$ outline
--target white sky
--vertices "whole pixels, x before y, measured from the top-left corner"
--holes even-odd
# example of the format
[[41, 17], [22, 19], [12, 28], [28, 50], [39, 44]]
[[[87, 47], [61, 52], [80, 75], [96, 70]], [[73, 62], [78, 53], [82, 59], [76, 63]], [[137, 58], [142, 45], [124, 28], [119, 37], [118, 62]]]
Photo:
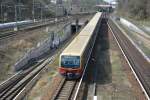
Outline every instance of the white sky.
[[117, 0], [105, 0], [103, 1], [110, 2], [115, 1]]
[[[117, 0], [105, 0], [103, 1], [110, 2], [115, 1]], [[51, 2], [56, 3], [56, 0], [51, 0]], [[66, 0], [64, 0], [64, 1], [65, 1]]]

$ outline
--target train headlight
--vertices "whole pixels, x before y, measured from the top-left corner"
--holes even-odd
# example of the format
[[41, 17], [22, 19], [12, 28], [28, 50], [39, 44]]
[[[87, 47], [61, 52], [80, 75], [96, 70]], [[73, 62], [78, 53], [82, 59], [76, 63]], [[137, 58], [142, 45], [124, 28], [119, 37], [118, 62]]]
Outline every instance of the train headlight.
[[62, 69], [60, 69], [60, 73], [62, 74], [66, 74], [66, 71]]

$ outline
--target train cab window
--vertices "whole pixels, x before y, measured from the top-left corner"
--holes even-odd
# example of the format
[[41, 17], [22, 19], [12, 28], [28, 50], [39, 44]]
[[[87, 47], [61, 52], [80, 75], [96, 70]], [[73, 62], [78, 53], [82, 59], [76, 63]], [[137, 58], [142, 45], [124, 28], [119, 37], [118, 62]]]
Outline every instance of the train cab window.
[[78, 56], [61, 56], [61, 67], [68, 68], [79, 68], [80, 66], [80, 57]]

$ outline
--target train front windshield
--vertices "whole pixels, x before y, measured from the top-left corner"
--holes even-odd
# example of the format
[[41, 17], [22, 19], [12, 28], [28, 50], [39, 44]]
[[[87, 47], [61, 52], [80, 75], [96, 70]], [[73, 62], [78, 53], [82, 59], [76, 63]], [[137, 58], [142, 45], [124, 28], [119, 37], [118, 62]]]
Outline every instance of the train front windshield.
[[80, 57], [78, 56], [61, 56], [61, 67], [68, 68], [79, 68], [80, 66]]

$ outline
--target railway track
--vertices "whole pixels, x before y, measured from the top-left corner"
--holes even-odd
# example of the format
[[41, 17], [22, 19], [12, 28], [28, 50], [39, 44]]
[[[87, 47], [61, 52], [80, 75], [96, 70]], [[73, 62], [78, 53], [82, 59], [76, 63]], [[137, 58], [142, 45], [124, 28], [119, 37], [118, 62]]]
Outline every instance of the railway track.
[[39, 63], [28, 69], [24, 71], [23, 70], [17, 73], [11, 77], [7, 80], [0, 84], [0, 94], [1, 92], [0, 98], [2, 94], [2, 92], [6, 91], [7, 93], [7, 89], [13, 86], [13, 84], [14, 84], [18, 83], [16, 82], [19, 81], [23, 78], [33, 70], [41, 63], [43, 62], [39, 62]]
[[149, 74], [150, 70], [150, 63], [141, 53], [138, 49], [138, 48], [126, 34], [127, 33], [123, 32], [121, 28], [111, 19], [110, 21], [109, 19], [108, 25], [116, 41], [124, 56], [132, 71], [137, 81], [141, 87], [141, 88], [145, 95], [148, 100], [150, 100], [150, 72]]
[[[55, 18], [53, 18], [43, 22], [42, 21], [36, 22], [27, 26], [27, 25], [18, 26], [18, 29], [20, 30], [16, 31], [12, 31], [12, 29], [8, 31], [4, 31], [0, 32], [0, 40], [4, 40], [3, 39], [11, 37], [16, 36], [19, 31], [23, 31], [35, 29], [41, 27], [48, 26], [46, 25], [52, 24], [57, 22], [61, 22], [61, 21], [69, 19], [67, 18], [72, 18], [76, 15], [71, 15], [73, 16], [65, 17], [58, 17], [58, 19], [59, 20], [55, 21]], [[82, 14], [77, 15], [79, 16], [80, 15], [81, 17]]]
[[[116, 25], [110, 20], [109, 21], [107, 24], [109, 29], [113, 35], [116, 40], [116, 41], [122, 52], [132, 71], [135, 76], [136, 79], [140, 85], [143, 92], [144, 92], [145, 96], [148, 100], [150, 100], [150, 76], [150, 67], [149, 69], [150, 64], [138, 50], [137, 48], [126, 35], [124, 35]], [[67, 83], [66, 79], [63, 80], [58, 88], [58, 89], [53, 99], [51, 100], [70, 100], [70, 98], [74, 89], [74, 87], [77, 87], [75, 93], [74, 91], [74, 96], [71, 100], [77, 100], [78, 97], [80, 92], [81, 85], [83, 81], [84, 76], [86, 71], [86, 69], [85, 67], [84, 73], [79, 82], [78, 85], [74, 86], [76, 83], [68, 81]], [[93, 93], [94, 98], [96, 98], [95, 93], [96, 95], [96, 82], [93, 86]], [[107, 16], [104, 16], [104, 18], [106, 17], [107, 19]], [[68, 85], [69, 84], [71, 85]]]
[[[122, 52], [132, 71], [135, 76], [136, 79], [140, 85], [142, 90], [144, 93], [147, 100], [150, 100], [150, 72], [150, 67], [149, 69], [150, 64], [137, 49], [135, 45], [132, 44], [132, 43], [129, 38], [125, 36], [124, 33], [122, 33], [114, 23], [109, 20], [107, 23], [109, 29], [113, 35], [116, 40], [116, 41]], [[56, 91], [55, 95], [54, 95], [52, 100], [77, 100], [80, 95], [80, 93], [79, 95], [82, 86], [85, 74], [87, 69], [87, 64], [85, 68], [85, 69], [81, 78], [79, 82], [77, 83], [74, 82], [76, 81], [66, 81], [66, 79], [62, 79], [64, 80], [60, 83], [60, 85]], [[97, 99], [96, 94], [96, 83], [94, 83], [93, 88], [93, 98]], [[107, 15], [103, 17], [105, 18], [106, 16], [106, 18], [108, 17]], [[72, 98], [70, 98], [71, 96]], [[73, 97], [72, 96], [73, 94]]]
[[41, 27], [48, 26], [46, 25], [52, 24], [58, 22], [60, 22], [64, 20], [72, 19], [76, 19], [76, 17], [79, 18], [76, 16], [84, 17], [81, 15], [85, 15], [94, 14], [94, 12], [92, 13], [84, 13], [72, 15], [65, 17], [67, 16], [63, 17], [62, 16], [57, 18], [59, 19], [56, 21], [55, 18], [53, 18], [46, 20], [43, 22], [44, 21], [39, 21], [31, 24], [27, 26], [28, 25], [23, 25], [18, 27], [19, 30], [17, 31], [12, 31], [12, 29], [8, 31], [9, 30], [5, 31], [0, 31], [0, 40], [7, 38], [12, 37], [16, 35], [18, 35], [16, 34], [20, 31], [23, 31], [35, 29]]
[[[50, 24], [56, 23], [56, 21], [55, 21], [53, 17], [52, 19], [47, 21], [48, 22], [37, 22], [32, 25], [27, 26], [23, 25], [25, 26], [21, 26], [17, 27], [20, 29], [17, 31], [12, 30], [8, 31], [2, 32], [0, 34], [0, 40], [1, 40], [11, 37], [16, 36], [19, 32], [23, 31], [27, 31], [32, 30], [37, 28], [46, 26]], [[57, 24], [59, 22], [61, 22], [69, 18], [65, 17], [61, 17], [57, 20]]]
[[28, 83], [30, 83], [33, 78], [42, 71], [43, 71], [47, 64], [51, 63], [52, 60], [53, 62], [54, 56], [53, 56], [50, 58], [46, 59], [39, 62], [34, 66], [28, 69], [29, 70], [21, 71], [19, 72], [4, 82], [0, 84], [0, 99], [3, 100], [13, 100], [11, 99], [18, 98], [16, 97], [20, 95], [18, 95], [22, 90], [23, 88], [24, 90], [25, 85], [26, 87]]
[[72, 96], [74, 92], [74, 90], [77, 84], [77, 80], [68, 80], [65, 78], [64, 77], [60, 84], [56, 91], [56, 92], [51, 100], [71, 100], [72, 98]]
[[[26, 86], [28, 89], [27, 85], [31, 83], [36, 76], [44, 70], [46, 65], [51, 62], [54, 58], [54, 56], [51, 57], [51, 58], [43, 60], [39, 62], [33, 67], [32, 67], [29, 69], [25, 71], [21, 71], [16, 74], [4, 82], [0, 84], [0, 100], [10, 100], [15, 99], [13, 100], [18, 100], [23, 99], [20, 97], [26, 96], [23, 94], [27, 94], [23, 92], [26, 91]], [[69, 94], [72, 89], [73, 92], [74, 87], [76, 86], [76, 82], [67, 80], [64, 84], [67, 84], [65, 85], [64, 86], [64, 90], [65, 92], [65, 87], [70, 87], [70, 89]], [[62, 93], [64, 92], [60, 92], [59, 95], [59, 96], [63, 95]], [[70, 98], [72, 97], [67, 97]], [[72, 86], [73, 88], [71, 88]], [[18, 99], [19, 98], [21, 99]]]
[[[50, 55], [45, 57], [46, 59], [41, 60], [39, 61], [33, 66], [26, 70], [23, 70], [17, 73], [2, 83], [0, 85], [0, 100], [5, 100], [5, 99], [9, 100], [13, 100], [11, 99], [14, 98], [14, 100], [19, 100], [23, 98], [21, 97], [24, 97], [30, 90], [34, 84], [34, 80], [35, 82], [39, 79], [37, 78], [40, 77], [40, 73], [41, 73], [46, 69], [46, 65], [52, 62], [59, 53], [61, 51], [53, 50], [52, 51]], [[64, 43], [60, 45], [60, 48], [62, 48], [64, 44], [70, 41], [71, 40], [69, 39], [64, 42]], [[73, 35], [73, 38], [70, 39], [73, 39], [74, 37]]]
[[[78, 100], [78, 97], [80, 97], [80, 89], [81, 89], [84, 82], [83, 82], [87, 72], [88, 68], [89, 67], [87, 67], [92, 53], [92, 49], [93, 50], [96, 39], [95, 40], [94, 38], [93, 43], [91, 49], [89, 52], [89, 57], [88, 55], [87, 61], [82, 74], [81, 78], [78, 80], [68, 80], [65, 78], [62, 80], [58, 88], [55, 92], [55, 93], [51, 99], [52, 100]], [[96, 37], [98, 33], [99, 32], [96, 32], [95, 37], [96, 38]]]

